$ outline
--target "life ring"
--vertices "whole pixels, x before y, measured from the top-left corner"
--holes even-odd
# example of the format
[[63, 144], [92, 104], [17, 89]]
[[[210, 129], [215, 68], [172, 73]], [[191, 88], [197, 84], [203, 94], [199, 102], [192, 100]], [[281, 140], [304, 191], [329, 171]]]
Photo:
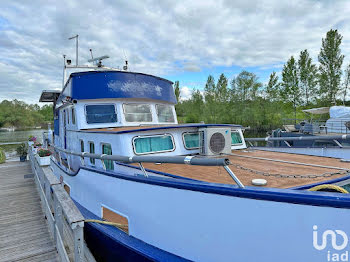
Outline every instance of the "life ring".
[[317, 191], [330, 192], [334, 192], [348, 194], [350, 193], [345, 189], [339, 186], [338, 186], [331, 184], [325, 184], [321, 185], [315, 186], [307, 190], [310, 191]]

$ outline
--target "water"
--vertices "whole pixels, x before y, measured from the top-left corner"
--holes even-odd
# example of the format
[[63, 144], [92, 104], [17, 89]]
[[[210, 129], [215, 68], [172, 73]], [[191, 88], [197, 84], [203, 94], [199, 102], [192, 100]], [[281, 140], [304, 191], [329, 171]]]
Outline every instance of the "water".
[[[42, 135], [43, 129], [34, 129], [32, 130], [25, 130], [9, 132], [7, 131], [0, 131], [0, 143], [16, 142], [20, 142], [27, 141], [30, 135], [36, 136], [38, 141], [42, 143]], [[5, 152], [6, 158], [8, 160], [12, 160], [17, 158], [16, 147], [17, 149], [18, 145], [3, 145], [5, 146], [0, 146]]]

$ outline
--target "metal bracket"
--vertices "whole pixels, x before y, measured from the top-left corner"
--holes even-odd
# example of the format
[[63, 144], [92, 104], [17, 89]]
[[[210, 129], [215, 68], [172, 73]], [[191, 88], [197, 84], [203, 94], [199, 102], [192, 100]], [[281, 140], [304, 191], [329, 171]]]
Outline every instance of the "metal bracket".
[[237, 187], [244, 188], [244, 185], [242, 183], [236, 176], [233, 172], [228, 166], [224, 166], [224, 168], [229, 174], [236, 183], [239, 186]]
[[337, 140], [332, 140], [341, 148], [344, 146]]
[[148, 175], [142, 163], [140, 161], [139, 163], [140, 169], [141, 169], [145, 177], [148, 177]]

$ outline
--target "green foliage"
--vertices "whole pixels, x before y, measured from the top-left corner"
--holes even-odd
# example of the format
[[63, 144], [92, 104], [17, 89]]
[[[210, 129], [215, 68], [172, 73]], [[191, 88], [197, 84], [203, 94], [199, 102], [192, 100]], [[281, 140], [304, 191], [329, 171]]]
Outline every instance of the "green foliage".
[[298, 75], [301, 92], [303, 93], [304, 99], [304, 105], [308, 105], [310, 101], [314, 98], [315, 93], [317, 84], [317, 69], [316, 65], [312, 63], [312, 59], [309, 55], [308, 51], [306, 49], [300, 52], [300, 56], [298, 62]]
[[0, 164], [5, 163], [6, 159], [6, 157], [4, 152], [1, 148], [0, 151]]
[[11, 127], [13, 126], [18, 128], [22, 128], [39, 126], [48, 122], [53, 122], [53, 116], [52, 107], [48, 105], [44, 105], [41, 109], [38, 105], [30, 105], [25, 103], [25, 102], [14, 99], [16, 100], [11, 100], [13, 101], [3, 100], [0, 104], [0, 127]]
[[267, 83], [266, 90], [266, 95], [268, 100], [271, 101], [276, 101], [279, 97], [280, 89], [279, 91], [280, 86], [279, 79], [276, 73], [277, 72], [272, 72], [269, 78], [268, 85]]
[[348, 87], [349, 89], [350, 81], [350, 65], [349, 63], [345, 70], [345, 76], [343, 86], [344, 87], [343, 94], [343, 105], [345, 105], [345, 101], [347, 93]]
[[52, 154], [50, 150], [44, 149], [39, 149], [38, 151], [38, 155], [41, 157], [50, 156]]
[[291, 57], [284, 66], [283, 68], [282, 75], [282, 87], [280, 95], [285, 101], [290, 102], [292, 103], [296, 118], [296, 109], [299, 104], [300, 106], [301, 100], [301, 91], [299, 85], [299, 81], [297, 71], [297, 65], [295, 60], [293, 56], [291, 56]]
[[343, 63], [344, 57], [341, 53], [340, 45], [342, 41], [342, 37], [337, 30], [332, 29], [326, 33], [326, 39], [322, 39], [322, 46], [318, 58], [320, 64], [319, 69], [320, 74], [319, 79], [320, 91], [320, 95], [324, 97], [330, 102], [336, 103], [336, 97], [339, 91], [342, 72], [341, 68]]
[[26, 143], [21, 143], [16, 149], [18, 155], [21, 156], [26, 156], [28, 151], [28, 148]]

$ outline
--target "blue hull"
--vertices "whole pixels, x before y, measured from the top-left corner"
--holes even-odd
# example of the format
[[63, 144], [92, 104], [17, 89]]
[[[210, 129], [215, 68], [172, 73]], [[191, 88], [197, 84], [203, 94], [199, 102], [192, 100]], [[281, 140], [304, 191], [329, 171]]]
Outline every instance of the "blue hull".
[[[84, 235], [87, 245], [97, 261], [147, 261], [190, 261], [160, 249], [146, 243], [127, 234], [121, 230], [113, 226], [87, 222], [84, 226]], [[86, 219], [101, 219], [92, 213], [75, 201], [76, 205]]]

